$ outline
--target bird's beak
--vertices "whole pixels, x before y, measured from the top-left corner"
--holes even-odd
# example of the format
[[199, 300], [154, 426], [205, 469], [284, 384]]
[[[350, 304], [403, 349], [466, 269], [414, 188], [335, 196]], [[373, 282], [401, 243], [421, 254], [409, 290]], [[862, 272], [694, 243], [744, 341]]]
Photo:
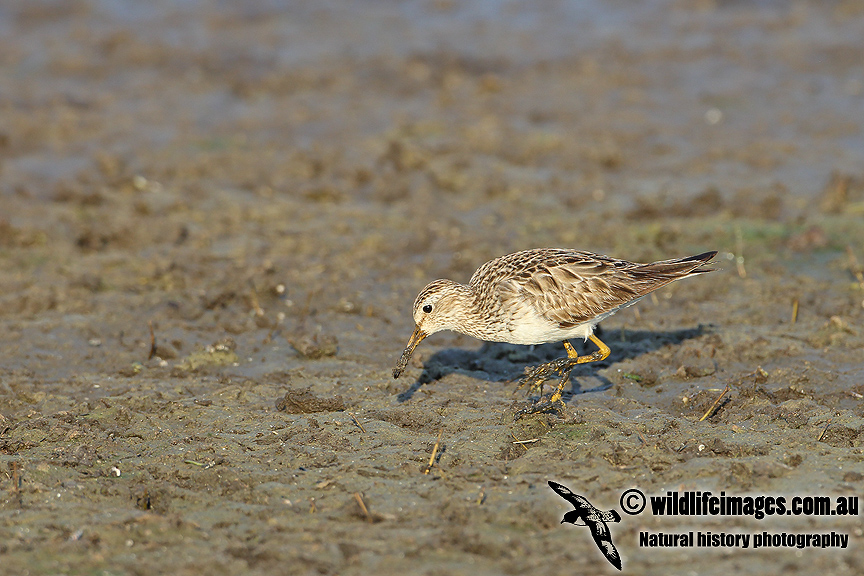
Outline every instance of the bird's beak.
[[398, 379], [404, 370], [415, 348], [427, 335], [417, 326], [414, 330], [396, 366], [393, 371], [393, 375], [394, 379]]

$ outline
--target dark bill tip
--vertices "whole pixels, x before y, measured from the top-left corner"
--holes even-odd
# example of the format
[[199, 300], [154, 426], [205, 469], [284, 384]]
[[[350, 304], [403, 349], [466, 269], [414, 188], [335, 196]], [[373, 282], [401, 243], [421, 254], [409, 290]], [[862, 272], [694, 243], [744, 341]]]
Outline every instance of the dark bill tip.
[[393, 371], [393, 375], [394, 379], [398, 379], [404, 371], [416, 347], [427, 335], [417, 327], [416, 327], [397, 364]]

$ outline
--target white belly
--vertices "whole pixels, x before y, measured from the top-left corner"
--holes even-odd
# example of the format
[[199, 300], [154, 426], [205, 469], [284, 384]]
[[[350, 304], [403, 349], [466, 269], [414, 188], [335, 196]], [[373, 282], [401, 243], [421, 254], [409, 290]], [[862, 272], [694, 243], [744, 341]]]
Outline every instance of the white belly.
[[525, 318], [510, 325], [508, 330], [501, 333], [503, 342], [528, 345], [556, 342], [571, 339], [581, 338], [585, 341], [592, 334], [595, 326], [591, 322], [564, 329], [560, 328], [557, 324], [536, 317], [531, 319]]

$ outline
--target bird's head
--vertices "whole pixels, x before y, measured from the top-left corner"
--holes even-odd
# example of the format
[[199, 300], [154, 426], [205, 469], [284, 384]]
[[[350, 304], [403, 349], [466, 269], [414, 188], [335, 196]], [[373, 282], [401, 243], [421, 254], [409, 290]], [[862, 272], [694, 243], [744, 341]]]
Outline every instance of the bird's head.
[[583, 513], [578, 510], [572, 510], [565, 513], [565, 514], [560, 523], [570, 523], [576, 525], [585, 525], [582, 517]]
[[443, 330], [459, 330], [459, 325], [465, 319], [467, 307], [470, 306], [471, 295], [470, 288], [450, 280], [441, 279], [429, 283], [416, 297], [413, 307], [413, 316], [415, 323], [415, 329], [393, 373], [395, 379], [400, 376], [417, 345], [425, 338], [430, 335]]
[[416, 297], [413, 307], [413, 317], [417, 328], [427, 336], [443, 330], [454, 330], [465, 316], [465, 308], [470, 294], [467, 287], [450, 280], [442, 279], [429, 283]]

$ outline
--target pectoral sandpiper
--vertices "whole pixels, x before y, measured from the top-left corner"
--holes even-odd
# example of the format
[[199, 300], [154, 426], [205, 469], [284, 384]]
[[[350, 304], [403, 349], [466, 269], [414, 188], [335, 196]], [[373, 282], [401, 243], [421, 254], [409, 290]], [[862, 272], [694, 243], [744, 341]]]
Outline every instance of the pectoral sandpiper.
[[[420, 292], [413, 305], [414, 331], [393, 372], [394, 379], [402, 374], [416, 346], [429, 335], [444, 330], [456, 331], [482, 340], [528, 345], [563, 341], [567, 356], [525, 371], [518, 388], [528, 385], [530, 391], [539, 387], [542, 397], [542, 383], [557, 374], [560, 378], [555, 392], [548, 399], [523, 412], [536, 412], [560, 403], [563, 388], [574, 365], [604, 360], [611, 350], [592, 333], [599, 322], [657, 289], [678, 279], [712, 271], [704, 267], [718, 252], [712, 251], [685, 258], [640, 264], [577, 250], [545, 248], [522, 251], [500, 257], [486, 263], [475, 272], [467, 285], [444, 279], [433, 281]], [[579, 356], [567, 340], [577, 337], [591, 340], [599, 349], [588, 356]]]

